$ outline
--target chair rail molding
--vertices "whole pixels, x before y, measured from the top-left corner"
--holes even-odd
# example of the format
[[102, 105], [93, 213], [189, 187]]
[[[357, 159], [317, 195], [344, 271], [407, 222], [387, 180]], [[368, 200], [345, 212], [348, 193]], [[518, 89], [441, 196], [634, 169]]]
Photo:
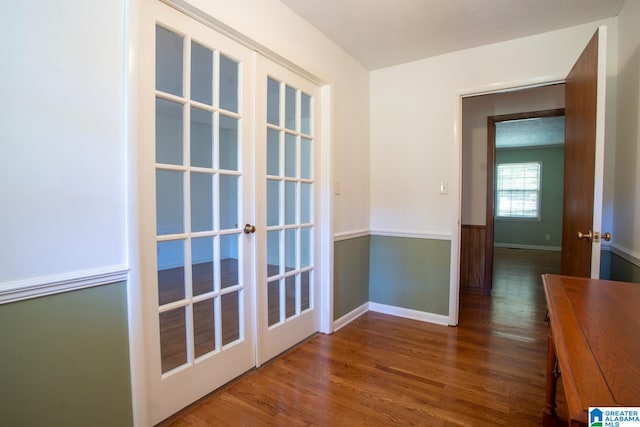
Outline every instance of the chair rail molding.
[[432, 232], [428, 232], [408, 230], [393, 230], [373, 229], [370, 234], [376, 236], [390, 237], [413, 238], [423, 239], [442, 240], [451, 240], [452, 238], [451, 233]]
[[4, 304], [49, 295], [73, 291], [74, 290], [98, 286], [115, 283], [127, 280], [129, 271], [128, 266], [122, 265], [112, 266], [41, 277], [31, 278], [23, 280], [0, 284], [0, 304]]

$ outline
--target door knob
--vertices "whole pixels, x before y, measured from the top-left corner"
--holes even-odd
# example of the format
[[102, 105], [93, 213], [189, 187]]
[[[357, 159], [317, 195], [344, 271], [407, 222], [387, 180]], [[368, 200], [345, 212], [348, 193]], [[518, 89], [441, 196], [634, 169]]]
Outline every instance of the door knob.
[[598, 232], [594, 232], [593, 235], [593, 241], [598, 242], [600, 242], [600, 239], [602, 239], [606, 241], [610, 241], [612, 236], [611, 237], [611, 233], [607, 232], [603, 233]]
[[584, 239], [590, 241], [592, 240], [593, 236], [593, 234], [591, 230], [589, 230], [589, 231], [585, 233], [579, 232], [577, 234], [577, 238], [580, 239]]
[[255, 233], [256, 229], [256, 228], [254, 225], [250, 224], [245, 224], [243, 231], [247, 234], [251, 234]]

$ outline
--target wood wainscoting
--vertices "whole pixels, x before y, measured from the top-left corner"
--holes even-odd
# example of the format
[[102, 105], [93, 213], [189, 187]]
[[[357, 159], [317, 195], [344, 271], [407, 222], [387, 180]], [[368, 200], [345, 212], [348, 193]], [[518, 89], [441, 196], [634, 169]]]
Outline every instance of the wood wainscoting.
[[486, 239], [487, 227], [484, 225], [463, 225], [461, 227], [460, 273], [460, 287], [462, 291], [471, 293], [486, 294], [490, 293], [490, 286], [487, 285], [486, 276], [486, 264], [487, 260], [486, 247]]

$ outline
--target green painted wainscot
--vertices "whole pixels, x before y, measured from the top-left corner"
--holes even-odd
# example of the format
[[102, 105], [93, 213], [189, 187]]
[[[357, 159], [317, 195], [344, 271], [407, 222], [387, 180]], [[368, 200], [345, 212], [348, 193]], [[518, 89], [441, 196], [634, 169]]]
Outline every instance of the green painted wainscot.
[[451, 245], [450, 240], [439, 240], [435, 239], [379, 236], [373, 235], [371, 241], [369, 279], [369, 293], [371, 302], [429, 313], [447, 316], [449, 308], [450, 257]]
[[640, 283], [640, 267], [637, 260], [631, 261], [629, 256], [625, 256], [621, 253], [619, 254], [614, 251], [602, 251], [601, 264], [606, 265], [606, 260], [608, 260], [610, 272], [610, 280], [629, 282]]
[[13, 427], [32, 426], [62, 427], [111, 426], [125, 427], [133, 425], [131, 399], [127, 312], [126, 283], [121, 282], [0, 305], [0, 425]]
[[369, 276], [370, 242], [371, 238], [369, 235], [342, 240], [334, 241], [334, 311], [333, 316], [334, 320], [338, 319], [370, 301], [369, 300]]

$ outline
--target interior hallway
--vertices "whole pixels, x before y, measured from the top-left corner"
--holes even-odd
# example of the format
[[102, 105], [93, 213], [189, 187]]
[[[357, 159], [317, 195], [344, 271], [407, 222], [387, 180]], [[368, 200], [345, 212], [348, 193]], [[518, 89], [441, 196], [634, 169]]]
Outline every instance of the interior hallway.
[[165, 422], [164, 426], [259, 425], [309, 425], [324, 426], [347, 425], [508, 426], [540, 426], [544, 401], [545, 380], [544, 376], [547, 328], [544, 318], [546, 310], [540, 274], [559, 272], [559, 252], [496, 249], [493, 296], [461, 295], [459, 327], [441, 326], [370, 312], [362, 316], [332, 335], [317, 335], [259, 369], [250, 372], [201, 400]]

